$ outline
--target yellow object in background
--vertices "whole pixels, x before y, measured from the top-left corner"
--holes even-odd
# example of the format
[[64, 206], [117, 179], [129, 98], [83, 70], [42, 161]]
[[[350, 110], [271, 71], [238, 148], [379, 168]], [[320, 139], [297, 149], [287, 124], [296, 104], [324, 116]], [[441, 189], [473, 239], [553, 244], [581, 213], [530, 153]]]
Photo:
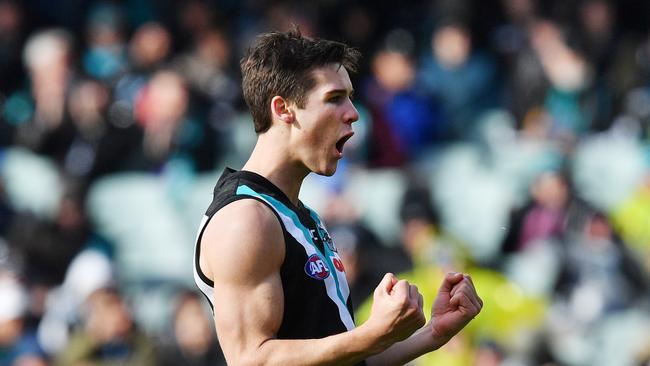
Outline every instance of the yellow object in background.
[[[521, 342], [527, 338], [522, 336], [536, 331], [542, 324], [547, 307], [547, 299], [535, 298], [526, 294], [515, 284], [499, 272], [474, 266], [465, 270], [471, 277], [479, 295], [483, 300], [484, 306], [480, 314], [463, 330], [447, 344], [437, 351], [423, 356], [414, 361], [415, 365], [469, 366], [473, 364], [478, 344], [483, 341], [492, 341], [507, 349], [517, 349], [522, 347]], [[421, 265], [408, 272], [396, 275], [400, 279], [404, 279], [417, 286], [424, 299], [424, 306], [425, 316], [430, 320], [430, 310], [444, 276], [443, 270], [438, 267]], [[369, 318], [373, 298], [369, 298], [359, 308], [355, 316], [357, 324], [361, 324]]]

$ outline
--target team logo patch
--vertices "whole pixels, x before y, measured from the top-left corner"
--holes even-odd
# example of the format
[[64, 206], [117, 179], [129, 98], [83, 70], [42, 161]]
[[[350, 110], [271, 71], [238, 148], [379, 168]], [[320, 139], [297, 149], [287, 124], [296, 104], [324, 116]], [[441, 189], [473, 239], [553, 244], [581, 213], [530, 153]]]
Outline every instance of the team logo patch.
[[337, 257], [331, 257], [332, 261], [332, 262], [337, 270], [340, 272], [345, 272], [344, 266], [342, 261]]
[[332, 252], [337, 252], [337, 250], [332, 240], [327, 231], [321, 224], [317, 224], [317, 226], [320, 236], [323, 240], [324, 242]]
[[332, 239], [329, 235], [326, 229], [320, 223], [316, 223], [317, 227], [317, 230], [309, 229], [313, 242], [321, 242], [325, 245], [333, 252], [337, 252], [337, 249], [334, 244]]
[[306, 274], [315, 279], [319, 280], [323, 280], [329, 276], [330, 272], [327, 265], [321, 257], [316, 254], [312, 254], [308, 259], [304, 267]]

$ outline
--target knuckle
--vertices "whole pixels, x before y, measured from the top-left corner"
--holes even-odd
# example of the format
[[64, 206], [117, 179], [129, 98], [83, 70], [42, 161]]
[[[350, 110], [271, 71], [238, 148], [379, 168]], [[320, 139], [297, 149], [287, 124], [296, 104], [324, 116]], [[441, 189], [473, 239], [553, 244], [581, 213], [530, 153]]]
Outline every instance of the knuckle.
[[407, 296], [394, 296], [392, 297], [397, 307], [402, 308], [404, 308], [408, 306], [409, 300]]
[[409, 296], [402, 296], [404, 297], [400, 298], [400, 304], [403, 308], [407, 308], [410, 307], [411, 303], [411, 302], [408, 297]]
[[408, 310], [407, 311], [408, 317], [416, 320], [420, 320], [418, 319], [423, 316], [422, 313], [418, 307], [416, 307], [410, 306]]

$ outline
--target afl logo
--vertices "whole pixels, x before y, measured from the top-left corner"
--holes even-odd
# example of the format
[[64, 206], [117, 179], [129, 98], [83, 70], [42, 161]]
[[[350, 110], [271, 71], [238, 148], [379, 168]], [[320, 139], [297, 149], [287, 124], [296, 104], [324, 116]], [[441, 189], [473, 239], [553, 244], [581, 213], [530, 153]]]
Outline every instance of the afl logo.
[[317, 254], [312, 254], [308, 259], [304, 267], [306, 274], [315, 279], [319, 280], [323, 280], [329, 276], [330, 272], [326, 264]]

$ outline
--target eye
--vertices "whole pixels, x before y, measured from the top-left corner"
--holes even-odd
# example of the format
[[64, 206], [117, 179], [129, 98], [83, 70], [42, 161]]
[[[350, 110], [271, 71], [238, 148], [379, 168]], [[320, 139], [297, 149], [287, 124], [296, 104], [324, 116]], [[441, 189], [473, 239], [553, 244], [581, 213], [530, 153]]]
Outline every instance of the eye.
[[327, 101], [331, 103], [338, 103], [342, 101], [343, 100], [343, 96], [341, 95], [335, 95], [328, 98]]

